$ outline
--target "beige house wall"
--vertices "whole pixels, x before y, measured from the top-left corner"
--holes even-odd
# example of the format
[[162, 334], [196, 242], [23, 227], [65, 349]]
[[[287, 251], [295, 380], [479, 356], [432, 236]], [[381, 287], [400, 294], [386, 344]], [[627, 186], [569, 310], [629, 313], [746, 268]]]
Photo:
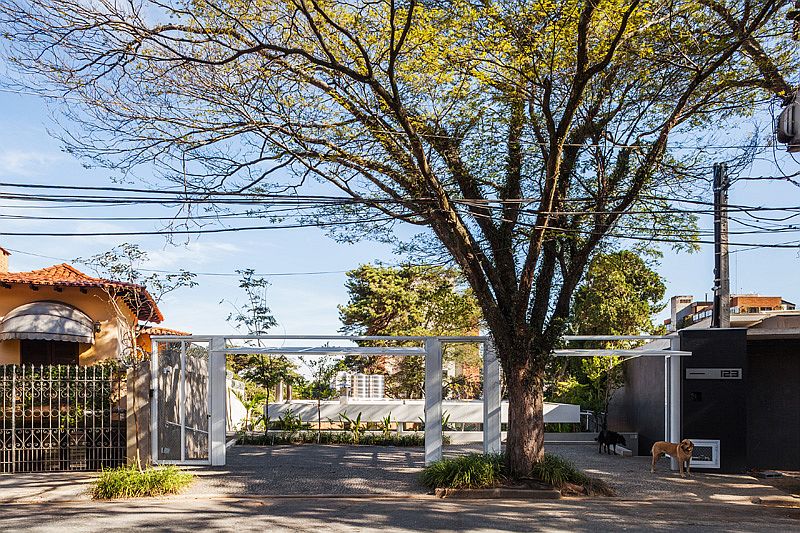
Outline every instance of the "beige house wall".
[[[35, 291], [26, 284], [12, 284], [10, 289], [0, 288], [0, 320], [10, 311], [21, 305], [38, 301], [54, 301], [71, 305], [86, 314], [95, 322], [100, 322], [100, 332], [95, 334], [95, 344], [81, 344], [79, 350], [81, 365], [89, 365], [103, 360], [117, 357], [120, 351], [121, 338], [117, 315], [104, 290], [88, 288], [85, 294], [77, 287], [63, 287], [62, 292], [58, 292], [51, 286], [41, 286]], [[19, 340], [0, 341], [0, 364], [20, 364]], [[133, 320], [133, 314], [123, 305], [127, 315], [127, 320]]]

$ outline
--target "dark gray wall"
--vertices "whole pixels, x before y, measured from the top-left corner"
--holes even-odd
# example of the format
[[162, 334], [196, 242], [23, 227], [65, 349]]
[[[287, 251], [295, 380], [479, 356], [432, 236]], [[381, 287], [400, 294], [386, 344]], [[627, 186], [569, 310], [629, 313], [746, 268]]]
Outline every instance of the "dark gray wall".
[[618, 392], [609, 409], [609, 430], [638, 432], [638, 455], [649, 455], [654, 442], [664, 440], [664, 360], [660, 357], [639, 357], [625, 362], [625, 388]]
[[[693, 352], [691, 356], [682, 358], [682, 438], [720, 440], [720, 469], [716, 472], [743, 472], [747, 470], [747, 380], [748, 374], [746, 329], [687, 329], [679, 331], [681, 350]], [[687, 368], [741, 368], [743, 379], [685, 379]]]
[[800, 340], [748, 341], [748, 371], [747, 418], [748, 422], [747, 443], [747, 463], [751, 468], [800, 470]]

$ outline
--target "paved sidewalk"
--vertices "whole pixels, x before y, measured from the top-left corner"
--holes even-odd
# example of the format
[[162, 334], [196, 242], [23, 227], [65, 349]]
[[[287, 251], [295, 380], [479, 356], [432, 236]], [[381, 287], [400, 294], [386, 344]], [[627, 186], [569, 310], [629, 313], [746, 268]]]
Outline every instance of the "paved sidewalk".
[[0, 474], [0, 504], [24, 502], [60, 502], [86, 500], [91, 500], [88, 492], [91, 483], [96, 477], [96, 473], [86, 472], [51, 472], [49, 473], [30, 473]]
[[284, 498], [187, 498], [151, 500], [4, 505], [0, 517], [0, 532], [30, 531], [49, 533], [128, 531], [232, 531], [239, 533], [254, 531], [298, 531], [335, 533], [349, 531], [424, 532], [456, 531], [463, 532], [509, 531], [567, 531], [571, 532], [648, 531], [675, 533], [697, 531], [709, 532], [726, 531], [749, 532], [768, 531], [797, 531], [800, 520], [800, 510], [738, 505], [689, 502], [637, 502], [614, 500], [575, 499], [543, 502], [515, 501], [462, 501], [440, 500], [428, 497], [379, 499], [350, 497], [319, 499], [302, 497]]

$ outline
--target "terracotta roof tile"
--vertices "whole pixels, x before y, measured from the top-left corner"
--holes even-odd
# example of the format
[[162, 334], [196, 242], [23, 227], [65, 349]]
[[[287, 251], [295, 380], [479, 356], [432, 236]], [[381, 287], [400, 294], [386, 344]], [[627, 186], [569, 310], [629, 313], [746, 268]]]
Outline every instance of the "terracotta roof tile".
[[191, 333], [164, 327], [158, 326], [146, 326], [141, 330], [140, 334], [145, 334], [153, 336], [162, 335], [191, 336]]
[[122, 282], [93, 277], [87, 275], [67, 263], [57, 265], [26, 272], [14, 272], [0, 273], [0, 283], [10, 284], [14, 283], [53, 286], [68, 286], [88, 288], [112, 288], [120, 290], [120, 295], [132, 309], [137, 306], [133, 304], [135, 293], [142, 297], [145, 303], [139, 311], [139, 320], [151, 320], [158, 323], [162, 321], [163, 317], [154, 299], [143, 286], [131, 283]]

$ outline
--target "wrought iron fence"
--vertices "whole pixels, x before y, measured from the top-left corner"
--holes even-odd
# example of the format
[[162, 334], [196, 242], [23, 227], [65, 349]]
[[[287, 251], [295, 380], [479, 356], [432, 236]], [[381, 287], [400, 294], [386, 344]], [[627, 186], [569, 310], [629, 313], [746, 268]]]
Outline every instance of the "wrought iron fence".
[[52, 365], [0, 365], [0, 472], [30, 472], [76, 470], [97, 470], [124, 464], [126, 451], [125, 390], [124, 372], [113, 365], [103, 364], [94, 366]]

